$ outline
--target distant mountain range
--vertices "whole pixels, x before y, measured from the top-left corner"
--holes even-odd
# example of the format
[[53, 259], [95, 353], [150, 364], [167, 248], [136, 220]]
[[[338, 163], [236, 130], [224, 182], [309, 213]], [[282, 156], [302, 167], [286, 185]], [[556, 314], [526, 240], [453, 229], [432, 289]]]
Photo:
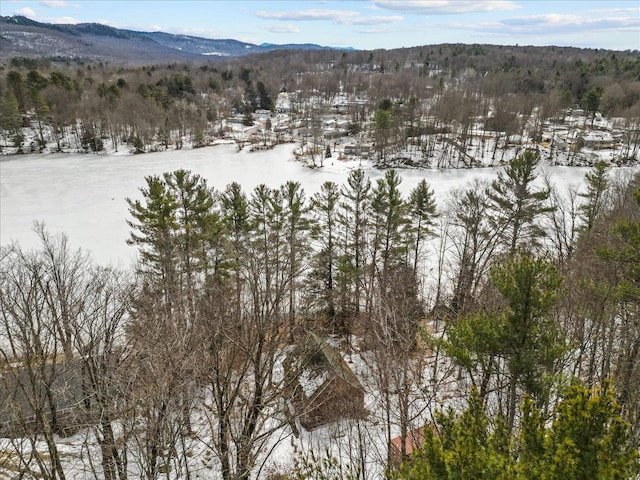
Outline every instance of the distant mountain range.
[[125, 63], [147, 63], [152, 62], [202, 60], [208, 57], [235, 57], [283, 49], [297, 49], [316, 50], [333, 48], [314, 44], [294, 44], [278, 45], [265, 43], [258, 45], [230, 39], [213, 39], [160, 32], [143, 32], [116, 28], [96, 23], [70, 24], [57, 24], [41, 23], [22, 16], [0, 16], [0, 60], [6, 61], [15, 56], [36, 57], [65, 57]]

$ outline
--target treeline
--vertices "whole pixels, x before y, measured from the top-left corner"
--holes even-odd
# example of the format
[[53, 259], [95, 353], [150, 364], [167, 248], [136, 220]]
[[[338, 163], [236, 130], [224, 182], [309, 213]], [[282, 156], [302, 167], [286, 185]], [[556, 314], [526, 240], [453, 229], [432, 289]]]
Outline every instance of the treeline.
[[[302, 380], [297, 350], [310, 332], [343, 340], [342, 348], [365, 363], [364, 386], [374, 402], [370, 417], [349, 422], [349, 457], [336, 460], [306, 457], [271, 478], [304, 478], [323, 469], [340, 469], [340, 477], [366, 478], [399, 463], [391, 448], [375, 451], [373, 436], [380, 434], [388, 443], [400, 431], [402, 471], [414, 478], [468, 478], [480, 471], [505, 478], [567, 478], [583, 470], [600, 478], [631, 478], [638, 470], [640, 359], [639, 295], [640, 211], [637, 179], [614, 180], [601, 163], [588, 174], [586, 191], [561, 194], [535, 176], [538, 157], [528, 150], [486, 184], [476, 182], [453, 193], [448, 205], [437, 206], [430, 187], [424, 180], [405, 197], [400, 191], [401, 178], [391, 169], [373, 185], [361, 170], [352, 171], [343, 186], [328, 181], [311, 198], [292, 180], [275, 189], [260, 185], [248, 194], [235, 182], [218, 192], [208, 187], [205, 179], [185, 169], [146, 178], [138, 199], [129, 199], [131, 243], [139, 247], [140, 259], [134, 274], [94, 265], [83, 253], [71, 250], [64, 237], [52, 237], [39, 225], [42, 249], [28, 252], [16, 245], [2, 247], [0, 284], [1, 426], [13, 453], [0, 459], [0, 465], [29, 475], [65, 479], [72, 467], [96, 478], [192, 478], [199, 471], [217, 471], [226, 480], [260, 476], [272, 450], [295, 423], [289, 404]], [[78, 432], [81, 452], [99, 451], [66, 464], [58, 436]], [[433, 413], [450, 398], [470, 395], [468, 413]], [[421, 427], [429, 432], [422, 452], [410, 458], [406, 439]]]
[[339, 92], [367, 101], [348, 112], [356, 131], [362, 131], [378, 103], [386, 97], [416, 115], [411, 129], [403, 129], [404, 139], [457, 122], [467, 127], [473, 119], [494, 112], [487, 128], [512, 135], [518, 133], [537, 107], [543, 119], [562, 115], [566, 108], [578, 105], [591, 114], [598, 110], [609, 116], [623, 117], [632, 125], [640, 115], [640, 61], [636, 52], [618, 52], [552, 47], [507, 47], [484, 45], [441, 45], [387, 51], [359, 52], [329, 51], [276, 51], [261, 55], [200, 64], [177, 64], [128, 67], [97, 63], [48, 62], [16, 57], [2, 68], [0, 78], [1, 128], [12, 143], [22, 145], [21, 125], [34, 125], [40, 137], [40, 149], [45, 140], [43, 126], [50, 126], [52, 139], [59, 150], [68, 149], [95, 151], [103, 148], [103, 139], [110, 139], [116, 148], [124, 142], [138, 152], [156, 148], [181, 147], [185, 137], [198, 147], [222, 133], [222, 120], [236, 114], [251, 116], [257, 109], [273, 110], [279, 91], [297, 92], [292, 108], [294, 114], [304, 118], [311, 116], [314, 108], [329, 109]]

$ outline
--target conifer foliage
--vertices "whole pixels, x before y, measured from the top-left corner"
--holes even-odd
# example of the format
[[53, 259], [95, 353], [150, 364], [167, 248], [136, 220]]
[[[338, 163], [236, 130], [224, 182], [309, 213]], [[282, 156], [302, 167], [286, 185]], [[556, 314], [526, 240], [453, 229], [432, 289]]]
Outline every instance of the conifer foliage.
[[457, 416], [453, 410], [439, 413], [433, 428], [425, 430], [425, 440], [421, 449], [394, 474], [394, 478], [406, 480], [496, 479], [532, 480], [536, 479], [553, 480], [576, 479], [582, 480], [629, 479], [640, 473], [639, 454], [630, 441], [630, 425], [623, 420], [620, 414], [620, 406], [610, 385], [606, 384], [599, 388], [591, 389], [578, 382], [573, 382], [563, 393], [550, 421], [546, 421], [540, 409], [535, 406], [531, 398], [525, 398], [522, 404], [523, 417], [519, 435], [513, 438], [508, 435], [503, 417], [497, 417], [492, 423], [476, 390], [471, 391], [467, 408]]

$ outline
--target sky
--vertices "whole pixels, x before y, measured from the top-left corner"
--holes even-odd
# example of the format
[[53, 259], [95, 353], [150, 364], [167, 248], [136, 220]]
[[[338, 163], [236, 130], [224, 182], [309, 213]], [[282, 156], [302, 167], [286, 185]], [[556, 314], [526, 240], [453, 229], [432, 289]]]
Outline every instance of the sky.
[[40, 22], [59, 23], [97, 22], [115, 27], [144, 31], [159, 31], [213, 38], [230, 38], [253, 43], [314, 43], [329, 46], [372, 50], [444, 43], [523, 45], [551, 45], [622, 50], [640, 50], [640, 0], [530, 0], [489, 0], [475, 1], [453, 0], [375, 0], [281, 1], [142, 0], [0, 0], [0, 12], [4, 15], [23, 15]]

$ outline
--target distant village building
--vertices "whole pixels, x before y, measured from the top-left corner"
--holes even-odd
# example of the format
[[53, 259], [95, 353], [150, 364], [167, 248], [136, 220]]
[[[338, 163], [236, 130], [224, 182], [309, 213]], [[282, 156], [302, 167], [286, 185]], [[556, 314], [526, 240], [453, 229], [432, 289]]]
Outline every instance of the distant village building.
[[346, 101], [341, 101], [333, 103], [333, 107], [338, 114], [347, 114], [349, 109], [349, 103]]
[[276, 100], [275, 105], [275, 109], [277, 113], [285, 114], [291, 112], [291, 100], [288, 92], [280, 92]]
[[349, 143], [345, 144], [343, 152], [345, 156], [360, 156], [364, 158], [368, 158], [370, 154], [373, 149], [373, 145], [368, 143], [362, 144]]
[[604, 131], [595, 131], [588, 131], [578, 137], [578, 140], [584, 147], [596, 150], [601, 149], [612, 149], [617, 147], [617, 142], [611, 133]]
[[265, 120], [271, 117], [272, 115], [272, 111], [263, 109], [259, 109], [254, 112], [254, 117], [258, 120]]

